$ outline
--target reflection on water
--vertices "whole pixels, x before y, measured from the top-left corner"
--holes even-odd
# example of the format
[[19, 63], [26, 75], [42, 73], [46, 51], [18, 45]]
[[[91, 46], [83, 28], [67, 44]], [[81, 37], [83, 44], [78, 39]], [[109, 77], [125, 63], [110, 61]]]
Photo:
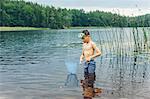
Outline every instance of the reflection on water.
[[[23, 32], [1, 32], [0, 35], [0, 98], [9, 99], [82, 99], [82, 91], [79, 86], [75, 87], [77, 85], [78, 79], [84, 79], [83, 68], [84, 67], [76, 65], [77, 72], [73, 69], [66, 67], [66, 59], [72, 58], [78, 61], [81, 53], [81, 42], [78, 38], [78, 34], [83, 30], [78, 29], [76, 30], [58, 30]], [[145, 28], [146, 38], [144, 33], [143, 35], [143, 30], [139, 28], [138, 31], [135, 29], [133, 34], [133, 29], [127, 28], [120, 29], [120, 28], [107, 28], [103, 29], [88, 29], [91, 33], [93, 39], [101, 50], [103, 54], [96, 61], [96, 79], [95, 86], [103, 89], [103, 93], [101, 96], [102, 99], [118, 99], [122, 98], [135, 99], [150, 99], [150, 35], [149, 28]], [[75, 72], [72, 74], [67, 72]]]
[[78, 78], [76, 72], [77, 74], [77, 63], [70, 59], [67, 59], [65, 62], [65, 64], [67, 68], [68, 73], [67, 78], [65, 84], [65, 86], [70, 87], [78, 87], [79, 83]]
[[76, 74], [71, 74], [73, 73], [69, 74], [68, 73], [67, 78], [65, 84], [65, 86], [70, 87], [78, 87], [79, 83], [78, 79]]

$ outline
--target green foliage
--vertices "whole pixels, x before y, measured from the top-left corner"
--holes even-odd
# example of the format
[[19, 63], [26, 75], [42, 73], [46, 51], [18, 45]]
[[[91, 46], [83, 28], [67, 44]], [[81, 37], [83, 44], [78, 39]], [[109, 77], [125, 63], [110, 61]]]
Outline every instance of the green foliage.
[[150, 14], [144, 15], [145, 16], [132, 17], [128, 17], [122, 16], [108, 12], [99, 11], [85, 12], [82, 8], [81, 10], [73, 9], [71, 10], [70, 8], [69, 10], [60, 8], [56, 8], [52, 6], [43, 6], [36, 3], [28, 2], [26, 2], [22, 0], [1, 0], [0, 3], [1, 8], [0, 11], [0, 26], [17, 26], [40, 27], [51, 28], [55, 29], [64, 28], [72, 26], [98, 26], [103, 27], [107, 26], [114, 27], [135, 27], [139, 26], [142, 27], [146, 26], [150, 26]]

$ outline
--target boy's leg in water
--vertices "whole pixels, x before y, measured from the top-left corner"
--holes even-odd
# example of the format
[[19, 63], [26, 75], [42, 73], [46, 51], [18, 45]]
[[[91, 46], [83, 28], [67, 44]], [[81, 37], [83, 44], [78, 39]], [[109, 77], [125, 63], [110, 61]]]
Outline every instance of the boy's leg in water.
[[93, 87], [93, 85], [96, 79], [95, 71], [96, 65], [94, 61], [93, 60], [87, 63], [86, 61], [85, 65], [86, 65], [84, 69], [84, 75], [85, 81], [83, 82], [86, 82], [86, 86], [91, 87]]
[[89, 61], [91, 62], [86, 63], [88, 62], [85, 63], [86, 67], [85, 65], [86, 68], [84, 68], [84, 78], [85, 78], [83, 82], [83, 89], [84, 93], [83, 91], [84, 97], [84, 99], [92, 99], [92, 98], [94, 95], [94, 89], [95, 75], [95, 70], [96, 66], [94, 61]]
[[96, 78], [94, 77], [96, 77], [95, 72], [96, 64], [94, 60], [91, 60], [88, 67], [88, 79], [89, 83], [88, 81], [89, 87], [93, 87], [92, 88], [94, 87], [94, 83]]

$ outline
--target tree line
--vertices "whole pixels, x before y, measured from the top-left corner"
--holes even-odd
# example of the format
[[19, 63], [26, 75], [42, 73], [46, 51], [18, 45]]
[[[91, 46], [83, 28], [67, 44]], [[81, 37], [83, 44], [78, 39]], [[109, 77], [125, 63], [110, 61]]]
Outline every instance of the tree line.
[[113, 14], [109, 12], [97, 11], [99, 10], [95, 11], [85, 12], [82, 8], [81, 10], [73, 9], [60, 8], [56, 8], [52, 6], [44, 6], [36, 3], [30, 2], [26, 2], [22, 0], [1, 0], [0, 3], [0, 26], [15, 26], [42, 27], [55, 29], [71, 27], [80, 26], [91, 26], [108, 27], [106, 26], [113, 27], [149, 27], [150, 25], [150, 14], [145, 15], [141, 16], [133, 17], [122, 16], [117, 14]]

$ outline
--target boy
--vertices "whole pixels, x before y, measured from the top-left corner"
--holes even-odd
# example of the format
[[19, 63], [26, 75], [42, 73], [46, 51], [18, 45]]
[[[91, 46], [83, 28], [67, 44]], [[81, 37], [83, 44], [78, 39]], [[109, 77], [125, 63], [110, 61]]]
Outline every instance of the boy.
[[94, 60], [97, 57], [101, 55], [101, 50], [100, 52], [99, 47], [98, 49], [96, 45], [91, 39], [90, 34], [88, 30], [83, 30], [81, 34], [80, 35], [81, 39], [82, 37], [83, 42], [82, 55], [81, 53], [80, 60], [80, 64], [83, 60], [84, 59], [85, 59], [84, 68], [84, 75], [85, 79], [83, 80], [81, 80], [82, 85], [83, 89], [83, 91], [84, 99], [92, 99], [93, 96], [94, 98], [95, 92], [94, 86], [95, 76], [95, 72], [96, 64]]

